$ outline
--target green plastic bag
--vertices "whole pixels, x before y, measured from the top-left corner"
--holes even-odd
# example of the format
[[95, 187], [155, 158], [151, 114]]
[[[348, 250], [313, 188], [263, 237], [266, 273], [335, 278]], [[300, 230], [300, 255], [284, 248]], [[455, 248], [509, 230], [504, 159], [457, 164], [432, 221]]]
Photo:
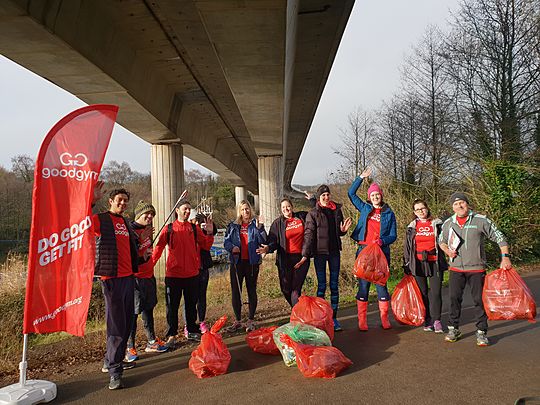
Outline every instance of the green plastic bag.
[[294, 350], [280, 339], [282, 334], [289, 336], [293, 341], [314, 346], [332, 346], [330, 339], [326, 333], [326, 332], [313, 326], [301, 323], [294, 322], [290, 322], [274, 330], [273, 335], [273, 339], [281, 354], [286, 365], [290, 367], [296, 364], [296, 356]]

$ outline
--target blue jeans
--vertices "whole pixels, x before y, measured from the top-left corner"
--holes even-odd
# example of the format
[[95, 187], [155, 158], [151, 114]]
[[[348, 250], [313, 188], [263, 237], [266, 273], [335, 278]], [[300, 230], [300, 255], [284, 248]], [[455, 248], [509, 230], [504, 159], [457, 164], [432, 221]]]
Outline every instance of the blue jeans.
[[[362, 301], [368, 301], [369, 291], [371, 283], [363, 279], [358, 279], [358, 291], [356, 297], [357, 300]], [[386, 284], [383, 286], [375, 284], [378, 298], [379, 301], [390, 301], [390, 296]], [[367, 245], [359, 245], [356, 255], [357, 256]], [[384, 254], [388, 262], [389, 263], [388, 255]]]
[[331, 254], [315, 255], [314, 258], [314, 264], [318, 282], [317, 297], [324, 298], [327, 284], [326, 271], [326, 263], [328, 262], [330, 273], [331, 306], [333, 310], [333, 317], [336, 319], [339, 301], [339, 292], [338, 288], [339, 284], [340, 260], [340, 251]]

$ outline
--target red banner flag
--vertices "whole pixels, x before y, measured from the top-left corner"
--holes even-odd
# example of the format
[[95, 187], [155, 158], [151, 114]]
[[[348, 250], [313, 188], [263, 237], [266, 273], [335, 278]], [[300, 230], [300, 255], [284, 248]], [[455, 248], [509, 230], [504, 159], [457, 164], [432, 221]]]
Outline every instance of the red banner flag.
[[84, 333], [91, 292], [95, 255], [95, 243], [92, 227], [91, 205], [94, 191], [109, 143], [118, 110], [116, 105], [92, 105], [77, 110], [67, 115], [50, 130], [42, 143], [35, 166], [33, 194], [33, 204], [23, 329], [24, 333], [47, 333], [64, 331], [81, 337]]

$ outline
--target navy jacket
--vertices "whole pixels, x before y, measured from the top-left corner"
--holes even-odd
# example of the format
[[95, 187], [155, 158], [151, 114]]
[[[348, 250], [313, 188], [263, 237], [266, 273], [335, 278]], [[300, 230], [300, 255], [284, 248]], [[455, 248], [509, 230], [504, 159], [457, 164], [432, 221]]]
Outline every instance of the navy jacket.
[[138, 238], [131, 226], [121, 215], [113, 214], [109, 212], [105, 212], [97, 215], [100, 225], [101, 235], [95, 238], [96, 245], [95, 258], [95, 267], [94, 274], [101, 276], [116, 277], [118, 270], [117, 266], [118, 262], [118, 251], [116, 243], [116, 238], [111, 215], [119, 216], [123, 218], [129, 233], [131, 262], [133, 274], [138, 272], [138, 264], [144, 263], [144, 259], [138, 257]]
[[[371, 204], [365, 202], [356, 195], [357, 190], [360, 188], [363, 180], [360, 176], [355, 178], [348, 191], [348, 195], [350, 200], [359, 212], [360, 216], [356, 226], [351, 235], [351, 238], [358, 242], [359, 241], [364, 241], [367, 228], [367, 224], [368, 216], [374, 208]], [[381, 210], [380, 233], [380, 238], [383, 243], [381, 247], [387, 258], [390, 258], [390, 245], [397, 239], [397, 227], [395, 215], [391, 209], [387, 204], [384, 204]]]
[[[256, 251], [260, 246], [262, 244], [266, 244], [267, 235], [263, 225], [259, 228], [256, 227], [256, 220], [254, 219], [248, 224], [248, 249], [249, 261], [251, 265], [258, 265], [261, 261], [261, 255], [257, 254]], [[240, 225], [235, 222], [231, 222], [227, 227], [224, 240], [224, 248], [229, 252], [231, 263], [236, 264], [240, 257], [240, 255], [236, 255], [236, 260], [232, 252], [232, 250], [235, 246], [241, 249], [240, 234]]]

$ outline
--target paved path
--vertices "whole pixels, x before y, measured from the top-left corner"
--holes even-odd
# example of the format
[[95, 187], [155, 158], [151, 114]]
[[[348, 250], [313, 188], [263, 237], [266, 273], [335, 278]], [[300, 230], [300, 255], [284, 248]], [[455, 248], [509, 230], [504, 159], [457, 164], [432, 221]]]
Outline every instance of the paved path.
[[[342, 311], [340, 318], [346, 331], [336, 334], [334, 345], [353, 361], [354, 365], [336, 379], [330, 380], [304, 378], [296, 367], [287, 368], [279, 356], [267, 356], [253, 353], [244, 342], [243, 335], [226, 339], [233, 360], [226, 375], [200, 380], [195, 377], [187, 366], [190, 352], [186, 349], [164, 354], [142, 354], [136, 368], [124, 373], [125, 390], [113, 391], [107, 390], [108, 376], [99, 372], [79, 376], [59, 384], [56, 403], [121, 404], [174, 404], [178, 403], [225, 404], [275, 404], [334, 403], [357, 404], [513, 404], [519, 397], [540, 395], [540, 323], [529, 323], [525, 321], [506, 321], [490, 322], [489, 336], [493, 345], [481, 348], [476, 346], [470, 301], [466, 299], [464, 303], [463, 339], [453, 344], [444, 342], [444, 335], [425, 332], [421, 329], [394, 325], [393, 330], [385, 331], [378, 326], [378, 313], [372, 305], [369, 317], [370, 331], [362, 333], [356, 329], [356, 310], [352, 308]], [[540, 300], [540, 271], [524, 277], [539, 303]]]

